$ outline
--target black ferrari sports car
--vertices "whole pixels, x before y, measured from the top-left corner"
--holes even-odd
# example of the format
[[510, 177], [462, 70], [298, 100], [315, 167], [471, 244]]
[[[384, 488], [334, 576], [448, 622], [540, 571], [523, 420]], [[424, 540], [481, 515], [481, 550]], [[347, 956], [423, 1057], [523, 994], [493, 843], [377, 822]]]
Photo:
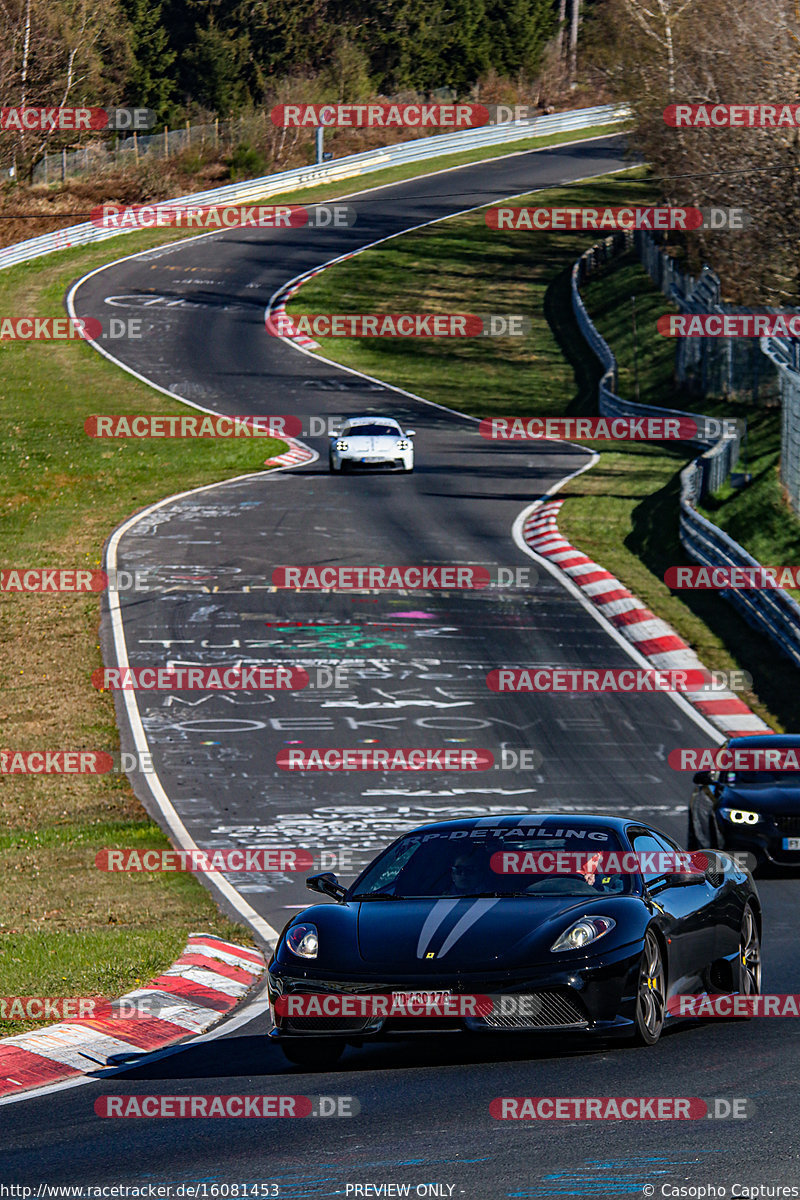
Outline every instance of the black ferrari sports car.
[[[757, 993], [760, 989], [761, 906], [751, 875], [729, 858], [709, 854], [706, 870], [660, 870], [685, 851], [655, 829], [628, 818], [533, 814], [442, 821], [405, 834], [384, 850], [347, 889], [328, 873], [308, 878], [307, 887], [330, 898], [295, 915], [283, 929], [268, 967], [268, 992], [274, 1025], [270, 1034], [292, 1062], [309, 1067], [332, 1065], [347, 1044], [449, 1031], [483, 1034], [571, 1031], [656, 1042], [670, 1016], [668, 1000], [682, 993], [712, 992]], [[498, 865], [510, 863], [520, 869], [501, 871]]]
[[[741, 851], [754, 855], [757, 865], [769, 863], [785, 866], [800, 866], [800, 773], [795, 770], [765, 770], [725, 770], [696, 772], [694, 776], [695, 789], [689, 807], [688, 847], [693, 850], [701, 845], [722, 850]], [[772, 734], [731, 738], [722, 749], [730, 751], [794, 751], [800, 759], [800, 736]]]

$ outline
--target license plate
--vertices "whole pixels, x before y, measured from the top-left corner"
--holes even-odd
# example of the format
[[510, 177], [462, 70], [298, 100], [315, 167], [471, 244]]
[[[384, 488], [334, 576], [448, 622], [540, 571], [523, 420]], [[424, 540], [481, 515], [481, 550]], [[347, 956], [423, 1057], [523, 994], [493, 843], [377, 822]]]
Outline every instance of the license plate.
[[400, 992], [396, 991], [392, 994], [401, 999], [407, 1003], [420, 1004], [420, 1003], [431, 1004], [441, 1003], [444, 1000], [452, 996], [452, 991], [434, 991]]
[[784, 850], [796, 851], [800, 851], [800, 837], [787, 837], [783, 839], [782, 846]]

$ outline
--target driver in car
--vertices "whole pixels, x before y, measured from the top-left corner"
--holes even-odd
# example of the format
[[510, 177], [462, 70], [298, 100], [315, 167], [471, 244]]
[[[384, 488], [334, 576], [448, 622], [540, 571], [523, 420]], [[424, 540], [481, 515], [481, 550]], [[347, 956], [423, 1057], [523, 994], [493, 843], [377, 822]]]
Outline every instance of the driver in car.
[[450, 872], [450, 883], [447, 894], [452, 895], [463, 895], [496, 890], [498, 878], [489, 871], [488, 859], [483, 849], [460, 853], [453, 862]]

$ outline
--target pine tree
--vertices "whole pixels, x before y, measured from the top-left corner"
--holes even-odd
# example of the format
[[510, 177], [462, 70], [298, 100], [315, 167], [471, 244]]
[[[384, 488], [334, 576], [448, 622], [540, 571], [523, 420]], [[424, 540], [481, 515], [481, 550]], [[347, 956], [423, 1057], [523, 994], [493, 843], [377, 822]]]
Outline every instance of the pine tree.
[[131, 103], [138, 107], [146, 107], [155, 111], [159, 120], [165, 120], [175, 91], [175, 81], [172, 69], [177, 54], [170, 48], [168, 33], [164, 26], [162, 0], [122, 0], [123, 7], [129, 22], [132, 34], [131, 43], [133, 62], [128, 85]]

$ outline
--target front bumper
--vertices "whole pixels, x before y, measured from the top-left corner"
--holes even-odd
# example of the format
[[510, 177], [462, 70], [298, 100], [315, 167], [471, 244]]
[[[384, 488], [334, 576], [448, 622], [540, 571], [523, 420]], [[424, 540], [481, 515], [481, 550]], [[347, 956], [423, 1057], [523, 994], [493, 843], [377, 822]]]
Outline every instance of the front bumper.
[[[633, 944], [594, 959], [585, 959], [563, 968], [546, 965], [516, 971], [403, 976], [392, 978], [350, 972], [346, 980], [302, 965], [269, 963], [268, 994], [274, 1026], [270, 1036], [278, 1040], [314, 1037], [339, 1037], [354, 1043], [454, 1032], [478, 1034], [557, 1032], [632, 1034], [642, 946]], [[450, 992], [454, 997], [470, 995], [493, 996], [494, 1004], [491, 1014], [474, 1016], [383, 1016], [379, 1015], [291, 1017], [275, 1013], [276, 998], [299, 993], [317, 993], [323, 995], [364, 995], [415, 992]], [[535, 997], [522, 1014], [513, 1001], [506, 1006], [514, 1010], [510, 1016], [503, 1012], [503, 999], [524, 996]]]
[[413, 450], [361, 455], [353, 452], [339, 452], [332, 449], [331, 456], [333, 465], [339, 470], [409, 470], [413, 468], [414, 462], [414, 454]]
[[748, 825], [736, 824], [716, 813], [716, 819], [721, 839], [726, 850], [735, 851], [745, 851], [755, 855], [761, 864], [767, 863], [778, 866], [800, 868], [800, 849], [790, 850], [784, 847], [784, 839], [795, 838], [800, 842], [800, 828], [796, 827], [794, 817], [787, 821], [779, 816], [764, 814], [757, 825]]

